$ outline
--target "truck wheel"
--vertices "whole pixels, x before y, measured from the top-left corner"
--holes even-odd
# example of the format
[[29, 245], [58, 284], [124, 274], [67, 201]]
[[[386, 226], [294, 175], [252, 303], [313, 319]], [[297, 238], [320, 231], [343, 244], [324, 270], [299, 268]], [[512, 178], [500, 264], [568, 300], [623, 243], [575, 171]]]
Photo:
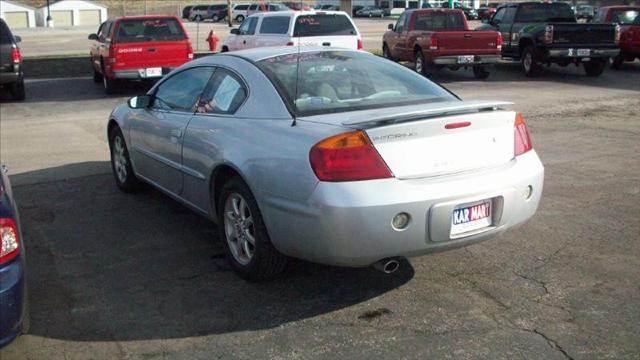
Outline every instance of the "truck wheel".
[[218, 15], [214, 15], [212, 18], [213, 23], [214, 22], [218, 22], [219, 20], [219, 19]]
[[10, 85], [9, 92], [10, 92], [13, 99], [14, 100], [19, 101], [23, 101], [25, 98], [25, 92], [24, 79], [21, 79], [17, 81]]
[[434, 71], [432, 67], [427, 62], [424, 57], [422, 51], [416, 51], [415, 54], [415, 71], [425, 76], [429, 76], [433, 75]]
[[593, 60], [588, 62], [584, 63], [584, 68], [587, 76], [594, 77], [596, 77], [602, 74], [606, 66], [606, 62], [604, 61], [599, 61]]
[[108, 77], [104, 68], [103, 66], [102, 71], [102, 75], [103, 73], [102, 80], [103, 86], [105, 90], [105, 93], [109, 95], [115, 94], [118, 88], [118, 83], [116, 79], [112, 79]]
[[475, 78], [481, 80], [487, 79], [489, 77], [490, 73], [482, 66], [474, 66], [473, 69], [473, 73]]
[[536, 61], [534, 48], [531, 46], [527, 46], [524, 50], [522, 54], [521, 61], [523, 70], [526, 76], [531, 77], [535, 77], [540, 75], [541, 69], [540, 64]]
[[611, 66], [612, 69], [619, 70], [621, 69], [625, 60], [625, 58], [621, 55], [619, 55], [612, 59]]
[[222, 241], [229, 262], [233, 270], [241, 277], [250, 281], [257, 281], [272, 278], [284, 270], [287, 258], [276, 250], [271, 242], [257, 203], [250, 189], [240, 177], [233, 177], [225, 183], [221, 191], [217, 206], [218, 212], [218, 225], [219, 237]]
[[389, 60], [394, 61], [396, 60], [392, 57], [392, 56], [389, 49], [387, 43], [383, 44], [382, 53], [383, 51], [383, 57]]
[[221, 50], [221, 53], [224, 53], [229, 51], [228, 47], [227, 46], [223, 46]]

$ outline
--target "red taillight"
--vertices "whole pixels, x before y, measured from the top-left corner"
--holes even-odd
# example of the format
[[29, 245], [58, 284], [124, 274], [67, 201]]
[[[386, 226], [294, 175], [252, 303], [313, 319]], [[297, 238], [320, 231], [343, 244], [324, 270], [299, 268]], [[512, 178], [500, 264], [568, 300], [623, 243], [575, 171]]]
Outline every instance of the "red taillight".
[[362, 50], [363, 48], [363, 43], [362, 39], [358, 39], [357, 42], [357, 48], [358, 50]]
[[290, 41], [288, 42], [287, 42], [286, 46], [293, 46], [294, 44], [294, 42]]
[[393, 177], [391, 172], [370, 141], [367, 135], [362, 131], [352, 131], [330, 137], [320, 142], [313, 146], [309, 154], [310, 163], [313, 170], [319, 180], [333, 182], [366, 180], [388, 178]]
[[11, 54], [12, 60], [14, 64], [19, 64], [22, 58], [21, 55], [19, 48], [15, 47], [12, 47]]
[[500, 50], [501, 50], [503, 43], [503, 38], [500, 32], [499, 34], [498, 32], [496, 41], [497, 49]]
[[533, 148], [532, 143], [529, 132], [523, 117], [521, 113], [516, 113], [514, 128], [514, 157], [525, 153], [529, 151]]
[[544, 40], [543, 38], [545, 44], [551, 44], [553, 43], [553, 39], [554, 29], [553, 25], [547, 25], [545, 28], [544, 36]]
[[430, 44], [429, 49], [432, 50], [437, 50], [438, 48], [438, 40], [436, 36], [434, 35], [435, 36], [431, 36], [430, 40]]
[[193, 48], [191, 43], [189, 42], [187, 45], [187, 58], [190, 59], [190, 60], [194, 58]]
[[0, 256], [0, 264], [7, 262], [17, 256], [20, 250], [19, 244], [20, 240], [19, 238], [17, 226], [13, 219], [9, 218], [0, 218], [0, 239], [1, 243]]

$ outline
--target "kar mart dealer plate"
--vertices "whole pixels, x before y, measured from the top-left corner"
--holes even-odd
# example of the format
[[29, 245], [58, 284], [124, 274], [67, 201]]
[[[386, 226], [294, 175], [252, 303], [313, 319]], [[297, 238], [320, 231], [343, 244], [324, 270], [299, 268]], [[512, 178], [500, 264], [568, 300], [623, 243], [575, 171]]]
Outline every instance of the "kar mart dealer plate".
[[488, 227], [492, 225], [492, 200], [490, 199], [480, 201], [468, 204], [459, 205], [453, 210], [452, 217], [452, 222], [450, 234], [452, 236], [456, 236], [468, 232]]

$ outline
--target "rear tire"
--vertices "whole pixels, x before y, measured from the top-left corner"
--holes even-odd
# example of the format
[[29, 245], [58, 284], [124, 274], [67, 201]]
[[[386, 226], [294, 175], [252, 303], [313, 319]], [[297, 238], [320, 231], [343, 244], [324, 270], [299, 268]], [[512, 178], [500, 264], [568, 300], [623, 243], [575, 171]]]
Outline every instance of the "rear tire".
[[249, 281], [258, 281], [273, 278], [284, 270], [287, 258], [276, 250], [270, 240], [257, 203], [249, 188], [240, 177], [232, 177], [222, 188], [217, 206], [218, 212], [218, 226], [219, 236], [223, 243], [229, 264], [236, 274]]
[[109, 144], [111, 156], [111, 161], [112, 171], [117, 185], [120, 190], [126, 193], [130, 193], [139, 189], [141, 185], [140, 181], [137, 178], [132, 167], [129, 154], [124, 137], [119, 127], [115, 126], [111, 131], [109, 135]]
[[415, 69], [416, 71], [424, 76], [432, 76], [435, 72], [433, 66], [429, 65], [427, 61], [425, 60], [424, 55], [421, 50], [419, 50], [415, 52], [414, 63], [415, 61]]
[[93, 81], [97, 83], [99, 83], [103, 81], [103, 75], [95, 69], [94, 70], [93, 77]]
[[584, 69], [587, 76], [592, 77], [596, 77], [602, 74], [606, 67], [607, 63], [604, 61], [599, 61], [593, 60], [588, 62], [584, 63]]
[[527, 77], [535, 77], [539, 76], [541, 72], [541, 68], [540, 64], [536, 60], [535, 51], [532, 46], [527, 46], [524, 50], [522, 54], [521, 59], [522, 67], [523, 71]]
[[21, 79], [17, 81], [10, 85], [9, 90], [14, 101], [22, 101], [25, 99], [26, 95], [24, 83], [24, 79], [22, 77]]
[[624, 64], [625, 58], [621, 55], [619, 55], [612, 59], [611, 66], [612, 69], [619, 70], [623, 67], [623, 62]]
[[490, 72], [485, 69], [485, 67], [481, 66], [474, 66], [473, 69], [473, 73], [475, 78], [481, 80], [487, 79], [489, 77], [490, 73]]
[[118, 83], [116, 79], [112, 79], [108, 77], [103, 67], [102, 70], [102, 81], [104, 89], [106, 94], [111, 95], [116, 93], [118, 89]]

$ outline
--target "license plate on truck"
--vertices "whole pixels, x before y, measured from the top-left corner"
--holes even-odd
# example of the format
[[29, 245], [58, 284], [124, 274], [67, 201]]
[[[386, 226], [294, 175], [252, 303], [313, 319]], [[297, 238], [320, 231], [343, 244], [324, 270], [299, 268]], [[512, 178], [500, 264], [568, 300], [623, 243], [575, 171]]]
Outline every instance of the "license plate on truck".
[[458, 64], [467, 64], [474, 63], [475, 57], [474, 55], [466, 55], [462, 56], [458, 56], [457, 60]]
[[492, 201], [489, 199], [469, 204], [460, 205], [453, 209], [452, 222], [450, 235], [453, 236], [491, 226], [492, 224]]
[[145, 69], [145, 73], [146, 77], [161, 77], [162, 75], [162, 68], [160, 67], [156, 67], [154, 68], [147, 68]]
[[591, 56], [590, 49], [577, 49], [577, 56]]

